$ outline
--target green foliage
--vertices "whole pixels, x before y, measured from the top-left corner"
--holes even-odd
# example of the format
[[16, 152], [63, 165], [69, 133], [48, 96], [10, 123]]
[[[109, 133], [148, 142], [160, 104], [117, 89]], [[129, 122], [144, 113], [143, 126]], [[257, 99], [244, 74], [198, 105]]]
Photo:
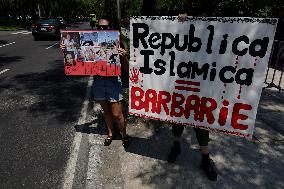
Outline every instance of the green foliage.
[[88, 15], [91, 13], [103, 14], [102, 13], [104, 10], [105, 0], [0, 0], [0, 16], [17, 15], [17, 16], [34, 15], [38, 14], [42, 17], [51, 17], [62, 16], [68, 18], [77, 16], [82, 15]]
[[[235, 17], [239, 16], [258, 17], [277, 17], [280, 9], [284, 10], [284, 0], [273, 0], [273, 4], [270, 0], [214, 0], [216, 1], [208, 0], [156, 0], [156, 7], [155, 7], [157, 15], [176, 15], [177, 12], [184, 11], [190, 15], [197, 16], [228, 16]], [[131, 8], [132, 15], [140, 15], [141, 8], [142, 6], [143, 0], [133, 0], [133, 5]]]
[[13, 26], [0, 26], [0, 31], [11, 31], [22, 30], [26, 28], [17, 27]]
[[[277, 17], [280, 10], [284, 11], [284, 0], [214, 0], [156, 0], [156, 15], [176, 15], [179, 11], [186, 11], [189, 15], [198, 16], [242, 16], [265, 17]], [[43, 17], [55, 17], [59, 16], [67, 18], [70, 18], [81, 15], [87, 16], [91, 13], [95, 13], [98, 17], [103, 14], [107, 14], [113, 18], [117, 16], [117, 0], [0, 0], [0, 22], [8, 22], [11, 17], [21, 16], [23, 17], [28, 15], [34, 18], [37, 14]], [[125, 18], [131, 15], [141, 15], [141, 9], [143, 4], [143, 0], [120, 0], [121, 14], [121, 18]], [[189, 5], [188, 2], [192, 2]]]
[[121, 41], [123, 44], [127, 53], [128, 60], [130, 56], [130, 48], [129, 44], [130, 46], [130, 42], [129, 38], [128, 38], [123, 35], [121, 35]]
[[143, 2], [143, 0], [132, 0], [131, 5], [131, 11], [128, 12], [132, 13], [129, 15], [136, 16], [141, 15], [140, 11], [141, 11], [142, 6]]
[[172, 15], [182, 10], [183, 11], [189, 9], [188, 5], [187, 0], [178, 0], [174, 1], [170, 0], [157, 0], [157, 4], [156, 8], [158, 16], [159, 15]]
[[220, 0], [216, 3], [215, 14], [217, 16], [253, 16], [253, 13], [256, 11], [255, 8], [253, 0], [245, 0], [247, 1], [241, 0]]

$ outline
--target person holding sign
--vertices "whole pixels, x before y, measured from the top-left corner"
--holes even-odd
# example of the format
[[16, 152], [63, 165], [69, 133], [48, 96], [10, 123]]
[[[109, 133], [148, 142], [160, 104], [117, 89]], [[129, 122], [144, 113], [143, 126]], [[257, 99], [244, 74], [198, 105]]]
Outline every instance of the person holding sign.
[[[215, 169], [214, 163], [209, 157], [208, 142], [209, 144], [209, 131], [198, 128], [194, 128], [194, 130], [196, 134], [197, 140], [201, 149], [202, 155], [201, 167], [202, 169], [210, 180], [215, 181], [217, 180], [217, 173]], [[170, 164], [171, 163], [175, 162], [177, 157], [181, 152], [180, 142], [182, 133], [183, 133], [184, 127], [183, 125], [176, 124], [172, 124], [172, 131], [174, 138], [173, 146], [172, 147], [169, 154], [168, 155], [167, 160]], [[151, 16], [155, 15], [155, 8], [156, 4], [155, 0], [144, 0], [143, 3], [142, 11], [141, 11], [143, 16]], [[178, 17], [181, 22], [185, 21], [187, 17], [186, 11], [190, 10], [191, 5], [191, 1], [187, 0], [183, 0], [185, 1], [179, 1], [180, 4], [183, 9], [184, 10], [174, 11], [170, 13], [178, 15]]]
[[[129, 139], [126, 133], [126, 126], [124, 117], [122, 109], [122, 102], [123, 97], [122, 92], [122, 84], [120, 76], [110, 76], [106, 77], [98, 76], [94, 76], [93, 95], [95, 100], [99, 102], [103, 110], [106, 124], [108, 129], [108, 135], [104, 142], [105, 147], [106, 146], [110, 145], [113, 139], [113, 119], [118, 124], [122, 138], [122, 144], [125, 148], [129, 146]], [[115, 46], [117, 49], [120, 57], [121, 63], [123, 68], [127, 68], [128, 61], [126, 55], [126, 51], [122, 48]], [[100, 29], [106, 30], [110, 29], [109, 25], [110, 21], [106, 18], [99, 18], [97, 29], [102, 30]]]
[[[215, 181], [217, 180], [217, 172], [216, 172], [213, 160], [209, 158], [209, 152], [208, 148], [209, 138], [209, 131], [207, 130], [202, 129], [198, 128], [194, 128], [195, 134], [196, 132], [196, 137], [200, 147], [202, 154], [202, 159], [200, 167], [203, 169], [207, 176], [210, 180]], [[183, 125], [173, 124], [172, 128], [172, 132], [174, 136], [174, 142], [170, 152], [168, 156], [168, 162], [172, 163], [176, 161], [176, 157], [181, 153], [180, 143], [182, 132], [183, 134], [184, 127]], [[179, 18], [182, 22], [186, 20], [188, 14], [184, 13], [178, 15]]]

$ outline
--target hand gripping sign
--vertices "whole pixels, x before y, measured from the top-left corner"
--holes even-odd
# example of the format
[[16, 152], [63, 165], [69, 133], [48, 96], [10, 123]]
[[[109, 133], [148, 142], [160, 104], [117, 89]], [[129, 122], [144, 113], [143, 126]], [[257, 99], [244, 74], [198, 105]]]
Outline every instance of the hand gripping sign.
[[62, 37], [61, 42], [61, 47], [63, 50], [64, 57], [65, 75], [89, 75], [112, 76], [119, 76], [121, 73], [121, 66], [118, 52], [117, 47], [119, 47], [119, 31], [111, 30], [112, 31], [94, 30], [80, 30], [76, 31], [62, 31], [61, 34]]
[[242, 18], [220, 18], [190, 17], [184, 22], [179, 22], [177, 17], [132, 17], [130, 27], [130, 42], [131, 48], [129, 81], [130, 93], [130, 114], [211, 130], [248, 138], [252, 138], [257, 110], [273, 41], [278, 19]]

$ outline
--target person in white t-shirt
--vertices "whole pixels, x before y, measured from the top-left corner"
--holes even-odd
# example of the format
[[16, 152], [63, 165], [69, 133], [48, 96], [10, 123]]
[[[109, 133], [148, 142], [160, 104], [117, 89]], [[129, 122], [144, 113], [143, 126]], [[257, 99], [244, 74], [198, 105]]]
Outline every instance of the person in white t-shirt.
[[70, 34], [67, 34], [65, 39], [63, 39], [63, 44], [65, 45], [66, 49], [66, 51], [70, 51], [74, 50], [75, 46], [75, 44], [76, 44], [74, 40], [72, 39], [71, 38]]

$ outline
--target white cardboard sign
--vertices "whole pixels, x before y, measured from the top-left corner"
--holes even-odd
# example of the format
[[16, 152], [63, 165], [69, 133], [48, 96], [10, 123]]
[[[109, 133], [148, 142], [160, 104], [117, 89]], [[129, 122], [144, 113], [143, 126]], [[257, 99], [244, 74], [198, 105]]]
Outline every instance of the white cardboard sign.
[[182, 22], [178, 21], [177, 17], [132, 17], [130, 27], [130, 71], [129, 82], [130, 94], [129, 113], [139, 116], [207, 129], [248, 138], [252, 138], [258, 105], [275, 34], [278, 19], [244, 18], [222, 18], [188, 17], [188, 21]]

